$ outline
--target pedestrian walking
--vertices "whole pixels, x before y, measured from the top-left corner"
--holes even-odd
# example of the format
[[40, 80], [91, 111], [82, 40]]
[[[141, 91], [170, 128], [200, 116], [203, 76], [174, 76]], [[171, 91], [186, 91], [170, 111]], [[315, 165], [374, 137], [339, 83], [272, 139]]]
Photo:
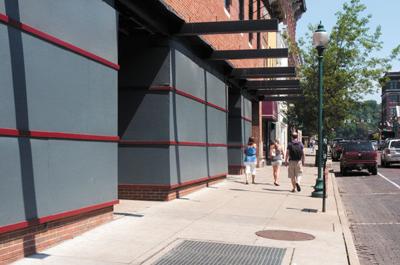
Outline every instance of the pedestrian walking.
[[271, 163], [273, 170], [274, 185], [276, 186], [280, 186], [278, 182], [280, 173], [280, 168], [282, 164], [282, 160], [284, 159], [284, 154], [282, 146], [279, 144], [279, 140], [277, 138], [270, 146], [270, 155]]
[[315, 141], [313, 138], [310, 143], [311, 147], [310, 145], [311, 149], [311, 153], [314, 154], [315, 148]]
[[254, 137], [249, 137], [247, 146], [244, 151], [245, 157], [244, 155], [245, 173], [245, 183], [248, 184], [248, 180], [251, 174], [252, 179], [252, 183], [255, 184], [256, 166], [257, 161], [256, 154], [256, 146], [255, 142]]
[[292, 188], [291, 192], [295, 192], [296, 188], [299, 193], [301, 190], [300, 184], [302, 175], [302, 166], [304, 166], [304, 147], [302, 143], [298, 139], [298, 135], [295, 131], [292, 134], [292, 141], [288, 145], [285, 158], [285, 165], [288, 166], [288, 176], [291, 180]]

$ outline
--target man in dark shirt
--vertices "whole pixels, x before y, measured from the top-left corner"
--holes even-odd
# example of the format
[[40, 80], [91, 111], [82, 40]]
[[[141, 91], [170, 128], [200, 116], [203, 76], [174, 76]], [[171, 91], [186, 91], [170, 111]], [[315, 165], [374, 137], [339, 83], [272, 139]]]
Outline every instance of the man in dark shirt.
[[292, 132], [292, 142], [289, 143], [287, 149], [285, 159], [285, 165], [288, 166], [288, 176], [291, 180], [292, 188], [291, 192], [295, 192], [296, 188], [300, 193], [301, 189], [300, 184], [302, 173], [302, 166], [304, 166], [304, 158], [305, 160], [304, 151], [304, 147], [302, 143], [298, 140], [298, 136], [297, 132]]

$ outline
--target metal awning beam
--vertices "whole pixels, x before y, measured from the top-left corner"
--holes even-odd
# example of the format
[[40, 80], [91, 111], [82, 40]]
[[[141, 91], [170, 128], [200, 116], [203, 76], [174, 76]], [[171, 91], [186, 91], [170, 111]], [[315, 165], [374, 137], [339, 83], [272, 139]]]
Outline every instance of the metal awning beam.
[[262, 88], [299, 88], [300, 86], [300, 81], [298, 80], [248, 80], [245, 84], [244, 86], [249, 90], [256, 90]]
[[247, 59], [270, 58], [287, 58], [288, 56], [288, 49], [286, 48], [277, 48], [275, 49], [259, 49], [237, 50], [218, 50], [213, 52], [209, 59], [212, 60], [224, 60], [243, 59]]
[[261, 97], [263, 101], [301, 101], [305, 100], [304, 96], [265, 96]]
[[206, 35], [215, 34], [232, 34], [237, 33], [260, 32], [274, 32], [278, 31], [278, 20], [274, 19], [267, 20], [249, 20], [227, 21], [201, 22], [190, 23], [186, 23], [180, 28], [182, 29], [174, 35], [181, 36]]
[[234, 68], [231, 73], [231, 77], [238, 79], [251, 78], [269, 78], [290, 77], [294, 77], [296, 76], [296, 72], [295, 67], [269, 67], [265, 68]]
[[301, 89], [266, 89], [264, 90], [257, 90], [256, 93], [258, 95], [284, 95], [293, 94], [297, 94], [301, 95], [303, 92], [303, 90]]

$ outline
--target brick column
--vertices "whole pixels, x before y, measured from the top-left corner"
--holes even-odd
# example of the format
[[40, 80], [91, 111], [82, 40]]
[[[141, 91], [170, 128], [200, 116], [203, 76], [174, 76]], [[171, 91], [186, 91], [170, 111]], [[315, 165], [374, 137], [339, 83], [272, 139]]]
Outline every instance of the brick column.
[[265, 165], [265, 159], [263, 155], [264, 151], [263, 150], [263, 142], [262, 121], [262, 107], [261, 102], [252, 102], [252, 136], [255, 137], [256, 142], [257, 146], [257, 167], [261, 167]]

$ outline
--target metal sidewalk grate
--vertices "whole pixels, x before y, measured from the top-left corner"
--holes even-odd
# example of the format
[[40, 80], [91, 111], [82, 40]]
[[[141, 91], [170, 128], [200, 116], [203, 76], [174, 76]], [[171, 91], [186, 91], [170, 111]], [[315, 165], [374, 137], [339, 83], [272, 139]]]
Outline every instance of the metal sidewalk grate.
[[158, 260], [154, 265], [195, 265], [199, 264], [216, 265], [281, 265], [286, 249], [234, 244], [227, 244], [210, 242], [194, 241], [186, 240], [171, 250]]

